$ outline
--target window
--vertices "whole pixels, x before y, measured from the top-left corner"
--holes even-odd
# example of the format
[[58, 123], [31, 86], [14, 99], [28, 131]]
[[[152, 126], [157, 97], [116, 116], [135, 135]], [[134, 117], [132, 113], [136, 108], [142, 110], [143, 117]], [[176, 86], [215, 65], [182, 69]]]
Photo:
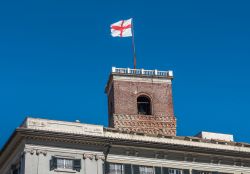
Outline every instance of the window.
[[151, 167], [140, 166], [139, 169], [140, 174], [154, 174], [154, 169], [155, 168]]
[[73, 169], [73, 161], [74, 160], [70, 159], [57, 158], [57, 168], [66, 169]]
[[[105, 165], [105, 171], [107, 171], [103, 173], [108, 174], [190, 174], [190, 173], [189, 169], [177, 169], [162, 167], [153, 166], [149, 166], [125, 164], [111, 163], [107, 162]], [[198, 173], [192, 173], [195, 174], [200, 174]], [[204, 174], [206, 174], [205, 172]]]
[[204, 171], [200, 171], [197, 173], [202, 174], [213, 174], [210, 172]]
[[169, 174], [182, 174], [182, 170], [178, 169], [169, 169]]
[[107, 173], [112, 174], [124, 174], [124, 166], [121, 164], [109, 164], [109, 172]]
[[154, 168], [153, 167], [141, 166], [137, 165], [133, 165], [132, 169], [133, 167], [133, 174], [155, 174]]
[[193, 172], [191, 173], [196, 174], [206, 174], [219, 173], [217, 172], [213, 172], [205, 171], [193, 170]]
[[21, 174], [21, 167], [19, 163], [16, 164], [11, 166], [11, 174]]
[[151, 105], [150, 98], [144, 95], [140, 96], [137, 98], [137, 104], [138, 114], [143, 115], [151, 115]]
[[50, 170], [59, 169], [66, 169], [80, 171], [81, 169], [81, 160], [79, 159], [72, 159], [62, 158], [56, 157], [52, 157], [52, 159], [50, 161]]

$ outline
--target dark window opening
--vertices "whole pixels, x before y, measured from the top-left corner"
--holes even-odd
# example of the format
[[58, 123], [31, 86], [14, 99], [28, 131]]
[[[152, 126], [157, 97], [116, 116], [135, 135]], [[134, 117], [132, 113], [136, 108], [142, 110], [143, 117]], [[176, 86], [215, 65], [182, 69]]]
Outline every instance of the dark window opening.
[[21, 172], [21, 166], [22, 164], [20, 162], [16, 164], [11, 166], [11, 174], [20, 174]]
[[149, 97], [145, 96], [139, 96], [137, 99], [137, 104], [138, 114], [143, 115], [151, 115], [151, 103]]

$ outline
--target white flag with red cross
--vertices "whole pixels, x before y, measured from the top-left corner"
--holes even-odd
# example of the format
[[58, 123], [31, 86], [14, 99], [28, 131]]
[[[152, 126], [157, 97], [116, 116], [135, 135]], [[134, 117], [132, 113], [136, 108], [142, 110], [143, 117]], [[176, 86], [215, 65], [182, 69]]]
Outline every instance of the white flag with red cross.
[[131, 19], [118, 21], [118, 22], [111, 24], [111, 35], [114, 37], [131, 37], [133, 35], [132, 32], [132, 17]]

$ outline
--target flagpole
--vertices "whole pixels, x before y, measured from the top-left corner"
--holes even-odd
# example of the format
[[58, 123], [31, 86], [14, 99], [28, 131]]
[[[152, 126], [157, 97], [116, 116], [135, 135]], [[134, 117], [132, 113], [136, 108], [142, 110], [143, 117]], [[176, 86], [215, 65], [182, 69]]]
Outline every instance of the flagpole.
[[133, 57], [134, 61], [133, 59], [134, 66], [134, 69], [136, 69], [136, 52], [135, 47], [135, 43], [134, 39], [135, 41], [134, 36], [134, 30], [133, 17], [132, 19], [132, 23], [131, 21], [132, 27], [131, 25], [132, 33], [132, 45], [133, 53]]

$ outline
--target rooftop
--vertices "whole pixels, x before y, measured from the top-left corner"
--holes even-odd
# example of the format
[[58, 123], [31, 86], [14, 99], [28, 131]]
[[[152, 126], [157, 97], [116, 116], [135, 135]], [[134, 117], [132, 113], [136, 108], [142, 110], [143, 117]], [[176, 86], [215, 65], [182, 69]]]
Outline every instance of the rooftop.
[[[230, 141], [211, 139], [206, 139], [198, 137], [190, 136], [174, 136], [152, 135], [134, 132], [128, 131], [121, 131], [111, 128], [106, 128], [101, 125], [97, 125], [87, 124], [76, 122], [69, 122], [63, 121], [51, 120], [36, 118], [27, 118], [20, 127], [24, 129], [46, 131], [60, 133], [64, 133], [75, 134], [79, 135], [92, 136], [104, 138], [108, 138], [126, 140], [147, 142], [158, 143], [187, 146], [212, 149], [220, 150], [224, 150], [250, 153], [250, 144]], [[222, 133], [218, 135], [223, 135]]]

